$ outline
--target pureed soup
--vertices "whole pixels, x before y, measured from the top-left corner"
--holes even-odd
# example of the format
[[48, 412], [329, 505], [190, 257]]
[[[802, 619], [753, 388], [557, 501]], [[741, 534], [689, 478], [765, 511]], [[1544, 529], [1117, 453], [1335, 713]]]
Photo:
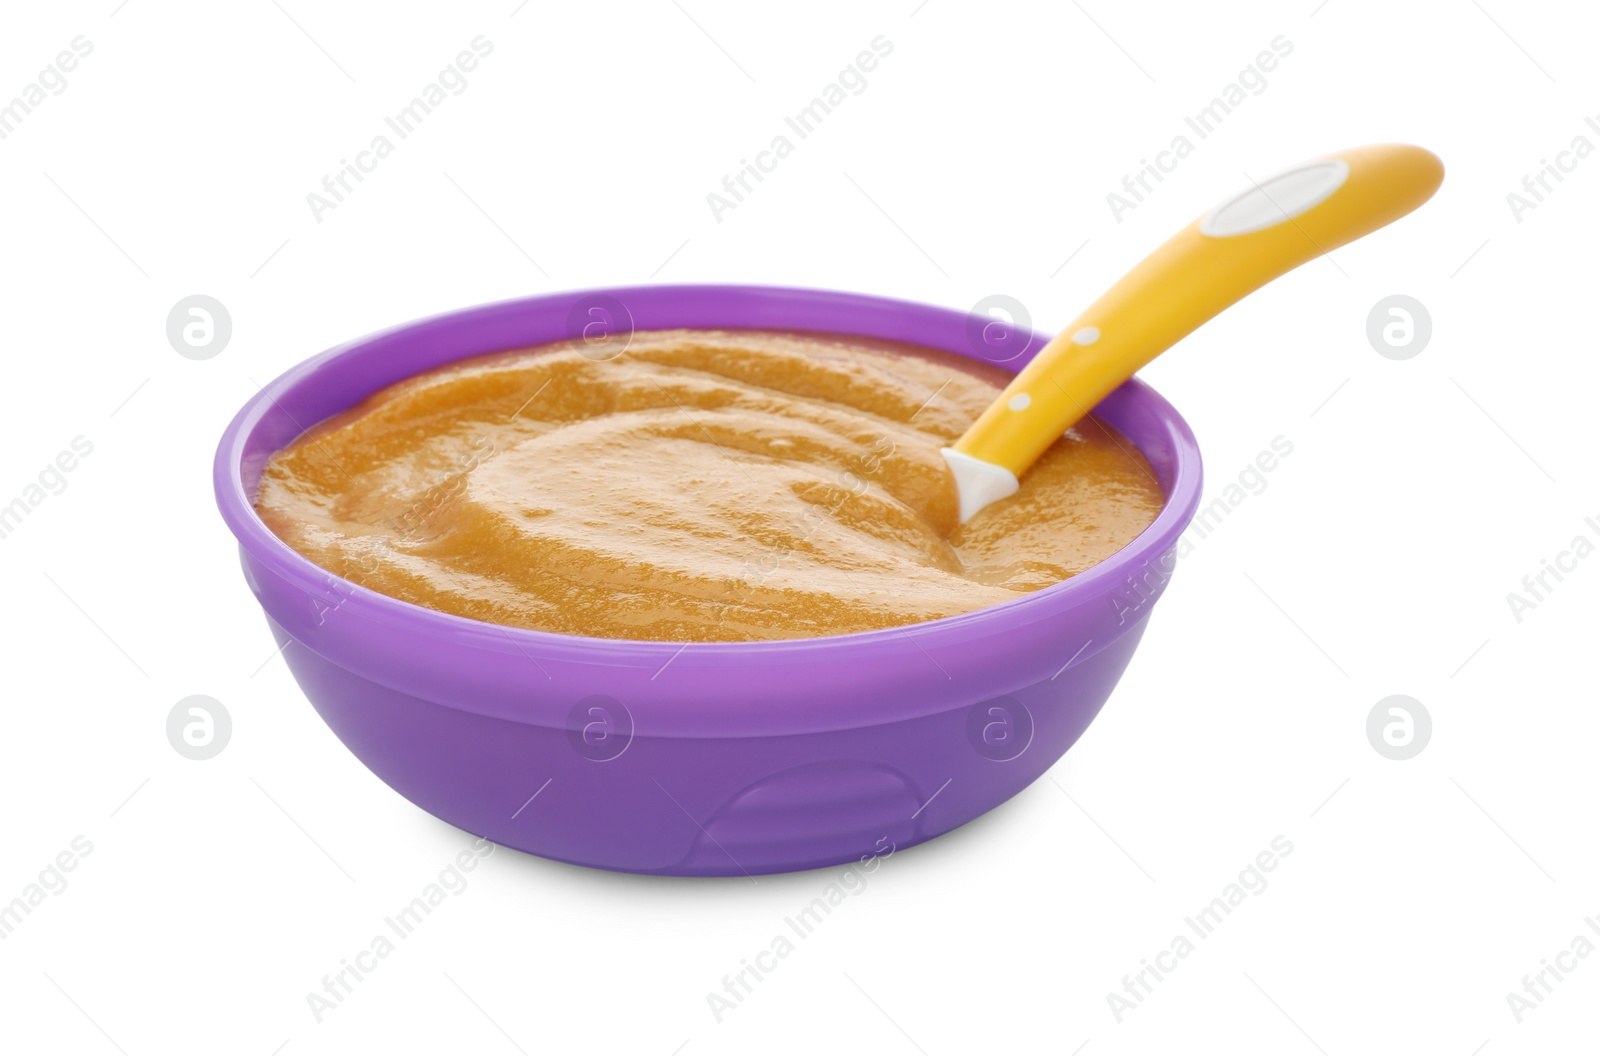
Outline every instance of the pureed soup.
[[1131, 443], [1091, 416], [1057, 440], [1022, 478], [1020, 490], [958, 526], [955, 488], [941, 454], [1000, 392], [1010, 377], [996, 368], [917, 346], [819, 333], [676, 330], [634, 334], [627, 346], [574, 341], [462, 360], [398, 383], [314, 428], [268, 461], [255, 508], [274, 533], [311, 561], [363, 587], [428, 608], [501, 625], [609, 638], [687, 642], [804, 638], [901, 626], [987, 607], [1061, 581], [1109, 557], [1136, 537], [1159, 513], [1163, 497], [1151, 468]]

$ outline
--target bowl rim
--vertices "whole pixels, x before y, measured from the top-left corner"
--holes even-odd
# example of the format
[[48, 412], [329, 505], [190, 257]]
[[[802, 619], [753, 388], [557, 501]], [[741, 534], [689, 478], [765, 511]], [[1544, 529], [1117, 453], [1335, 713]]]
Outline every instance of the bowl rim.
[[[630, 297], [770, 297], [836, 311], [908, 311], [965, 323], [975, 317], [968, 312], [912, 300], [821, 288], [723, 283], [698, 283], [595, 287], [550, 292], [443, 311], [373, 331], [328, 349], [289, 368], [259, 389], [235, 414], [219, 440], [213, 464], [213, 480], [219, 512], [245, 553], [309, 595], [336, 598], [343, 611], [371, 622], [501, 652], [554, 657], [578, 663], [616, 664], [720, 662], [803, 661], [812, 653], [871, 650], [886, 643], [922, 639], [931, 645], [964, 639], [969, 629], [1013, 616], [1030, 622], [1099, 595], [1110, 581], [1126, 579], [1130, 570], [1148, 566], [1176, 543], [1197, 510], [1202, 488], [1202, 462], [1193, 430], [1170, 402], [1137, 376], [1106, 399], [1130, 392], [1159, 420], [1171, 446], [1171, 482], [1156, 518], [1122, 549], [1082, 573], [1017, 598], [956, 615], [891, 628], [806, 638], [727, 642], [684, 642], [595, 637], [496, 624], [435, 610], [362, 587], [312, 562], [279, 538], [262, 522], [244, 485], [244, 463], [252, 433], [281, 398], [336, 362], [375, 344], [415, 330], [470, 327], [473, 323], [547, 306], [568, 306], [581, 297], [606, 296], [627, 303]], [[1019, 370], [1052, 336], [1030, 329], [1024, 353], [992, 365]], [[981, 361], [969, 349], [947, 348], [946, 352]], [[820, 327], [815, 332], [849, 335], [848, 331]], [[462, 352], [461, 359], [488, 353]]]

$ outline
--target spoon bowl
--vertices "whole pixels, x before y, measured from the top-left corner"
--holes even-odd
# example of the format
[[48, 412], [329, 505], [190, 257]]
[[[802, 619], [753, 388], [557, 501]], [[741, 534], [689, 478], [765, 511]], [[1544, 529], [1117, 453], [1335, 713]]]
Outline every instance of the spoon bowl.
[[[1125, 549], [1075, 577], [991, 608], [897, 629], [786, 641], [681, 644], [603, 639], [502, 627], [430, 610], [366, 590], [319, 567], [276, 538], [252, 505], [264, 463], [309, 426], [402, 379], [460, 358], [592, 334], [598, 354], [612, 354], [635, 329], [701, 328], [818, 330], [919, 344], [980, 360], [967, 313], [891, 299], [827, 291], [737, 286], [659, 286], [553, 294], [454, 312], [358, 339], [293, 368], [251, 398], [222, 436], [215, 463], [215, 489], [223, 518], [239, 541], [245, 576], [296, 680], [328, 727], [379, 777], [426, 812], [497, 843], [566, 862], [643, 873], [738, 876], [873, 861], [968, 822], [1020, 792], [1060, 759], [1098, 713], [1129, 662], [1172, 572], [1175, 546], [1199, 504], [1202, 468], [1194, 438], [1179, 414], [1147, 385], [1129, 381], [1101, 401], [1096, 413], [1142, 451], [1156, 474], [1166, 502], [1154, 521]], [[1006, 369], [1016, 369], [1049, 342], [1035, 333]]]

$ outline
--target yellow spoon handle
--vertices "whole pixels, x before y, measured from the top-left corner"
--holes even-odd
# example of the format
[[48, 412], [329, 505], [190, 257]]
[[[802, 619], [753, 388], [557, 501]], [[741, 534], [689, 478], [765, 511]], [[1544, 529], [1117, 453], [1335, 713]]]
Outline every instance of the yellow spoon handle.
[[1390, 223], [1427, 201], [1442, 181], [1443, 165], [1433, 153], [1407, 145], [1374, 145], [1326, 156], [1264, 180], [1216, 207], [1153, 252], [1040, 351], [955, 445], [955, 451], [1021, 475], [1050, 444], [1136, 371], [1200, 325], [1260, 286], [1308, 261]]

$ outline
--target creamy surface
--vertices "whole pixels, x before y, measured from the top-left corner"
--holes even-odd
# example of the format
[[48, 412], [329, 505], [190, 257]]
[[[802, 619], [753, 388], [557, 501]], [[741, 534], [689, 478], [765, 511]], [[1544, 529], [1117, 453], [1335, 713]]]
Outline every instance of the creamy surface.
[[895, 627], [986, 607], [1060, 581], [1112, 555], [1153, 521], [1163, 499], [1151, 469], [1133, 445], [1091, 417], [1057, 441], [1022, 479], [1020, 491], [957, 526], [955, 486], [940, 455], [1000, 392], [1009, 376], [989, 366], [931, 350], [827, 334], [738, 331], [666, 331], [635, 334], [626, 348], [569, 342], [461, 361], [394, 385], [314, 429], [270, 460], [261, 481], [256, 510], [278, 536], [315, 563], [364, 587], [423, 606], [492, 623], [589, 636], [685, 642], [799, 638]]

